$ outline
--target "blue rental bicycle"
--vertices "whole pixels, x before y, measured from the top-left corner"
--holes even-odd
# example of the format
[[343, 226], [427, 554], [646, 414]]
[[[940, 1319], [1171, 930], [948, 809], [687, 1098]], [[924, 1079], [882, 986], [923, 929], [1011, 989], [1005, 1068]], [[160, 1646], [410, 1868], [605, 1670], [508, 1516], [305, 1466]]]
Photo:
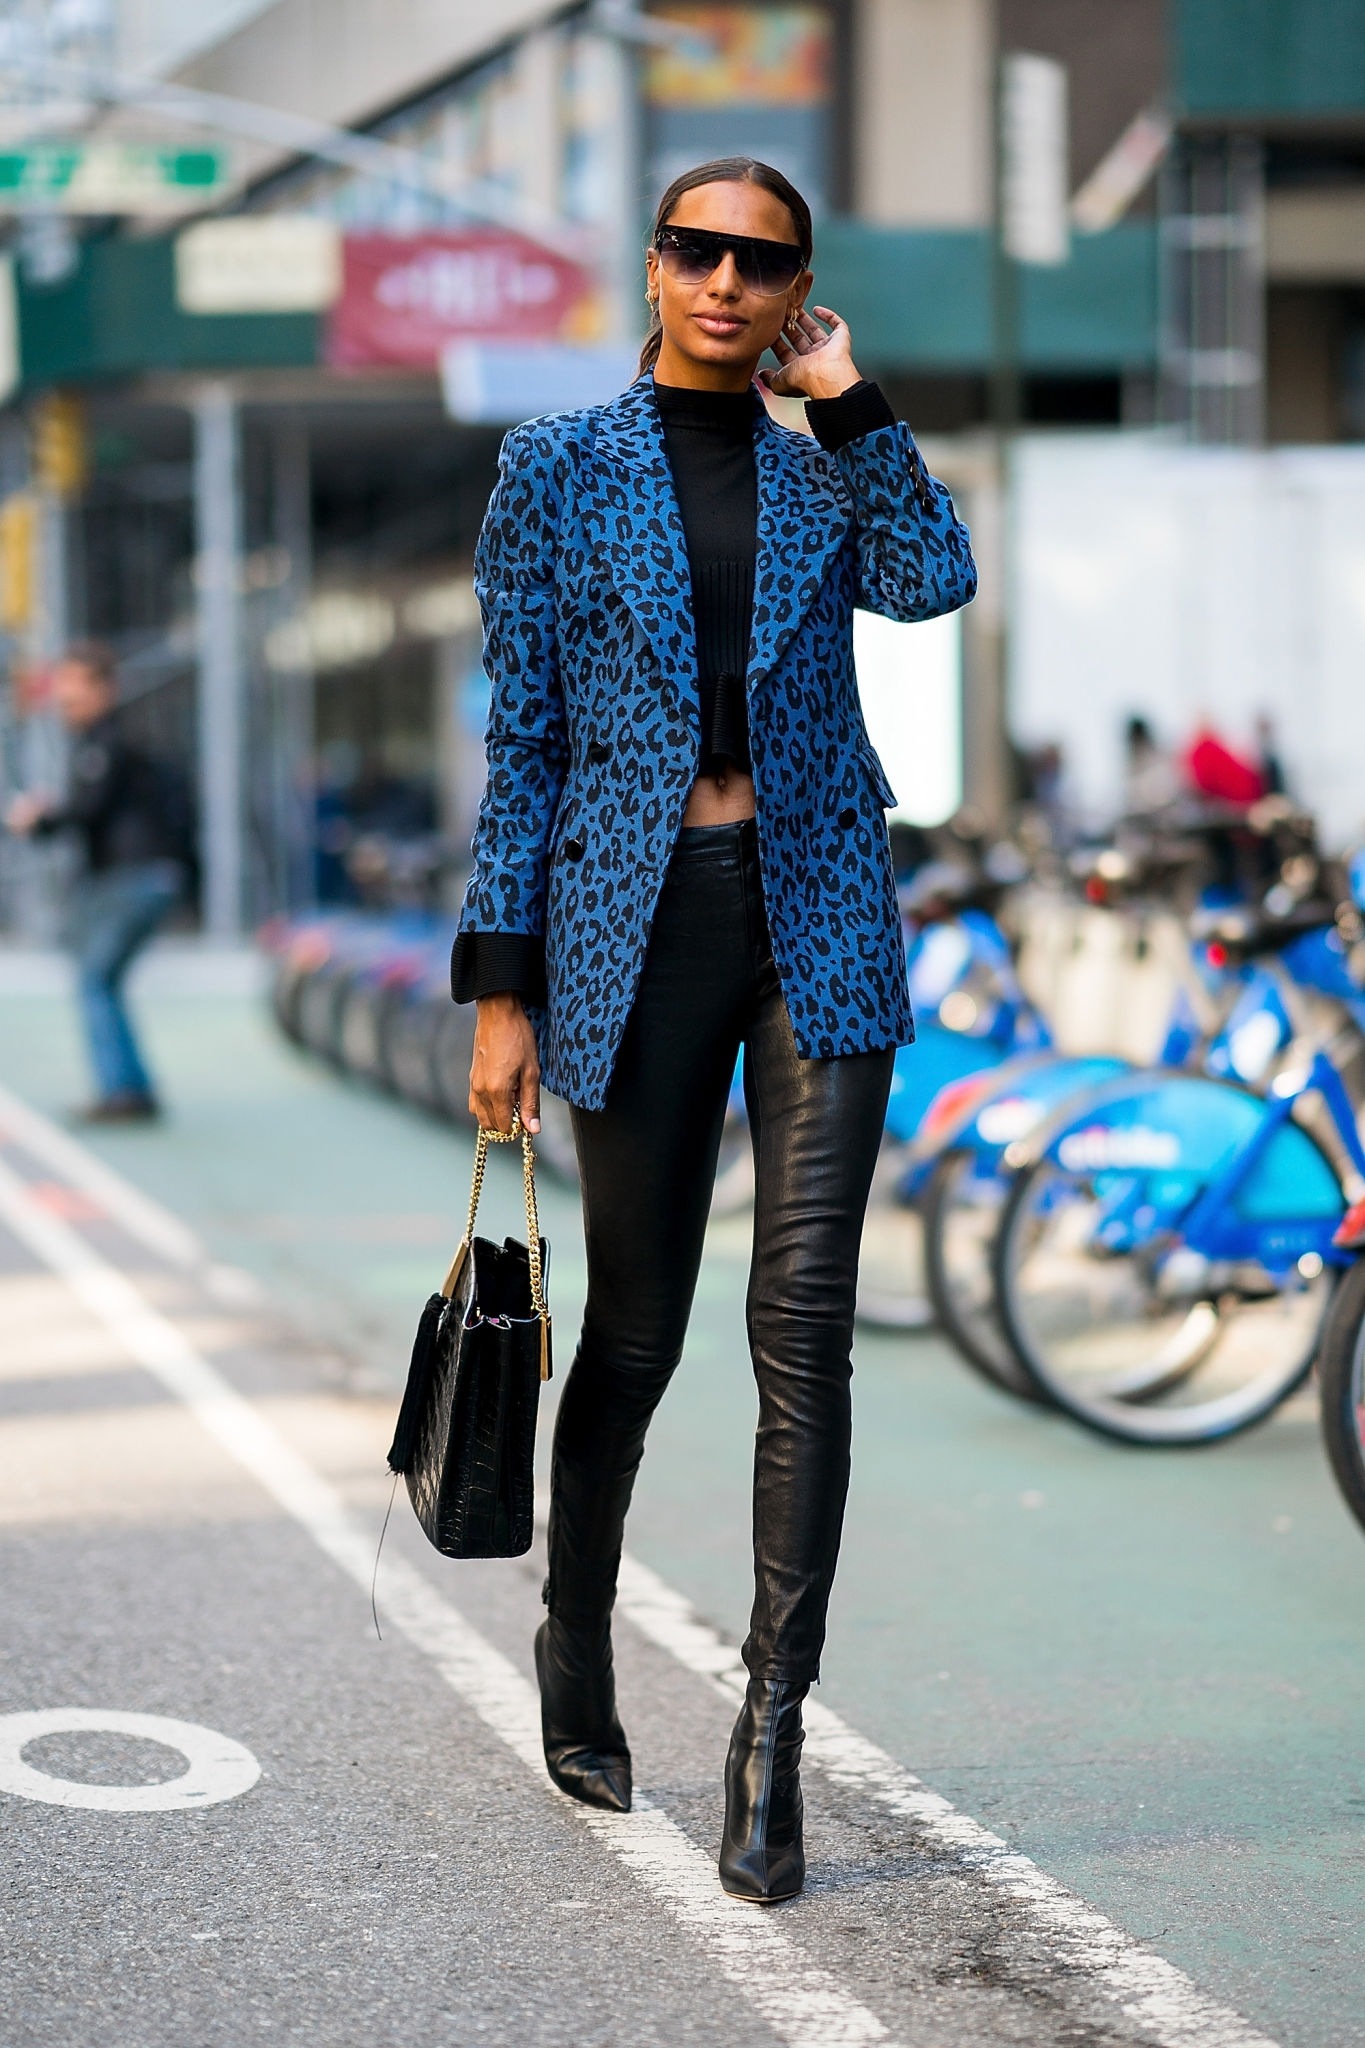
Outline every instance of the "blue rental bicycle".
[[[923, 1226], [924, 1271], [935, 1320], [967, 1363], [1000, 1387], [1024, 1399], [1039, 1399], [1038, 1387], [1017, 1361], [996, 1314], [992, 1253], [1012, 1174], [1004, 1165], [1005, 1150], [1045, 1125], [1064, 1103], [1132, 1070], [1132, 1061], [1108, 1054], [1071, 1055], [1043, 1051], [1020, 1054], [998, 1068], [951, 1083], [936, 1096], [919, 1125], [902, 1185], [903, 1198], [918, 1204]], [[1146, 846], [1139, 855], [1114, 848], [1091, 849], [1075, 878], [1083, 884], [1085, 899], [1125, 921], [1134, 958], [1151, 953], [1150, 892], [1159, 885], [1165, 894], [1174, 876], [1192, 864], [1188, 843], [1157, 856]], [[1230, 977], [1225, 961], [1181, 943], [1178, 975], [1165, 1025], [1159, 1063], [1175, 1069], [1195, 1060], [1228, 1007]]]
[[[1365, 1004], [1342, 923], [1359, 912], [1346, 902], [1336, 916], [1311, 900], [1286, 910], [1226, 914], [1212, 928], [1229, 949], [1278, 959], [1255, 967], [1209, 1058], [1210, 1076], [1157, 1072], [1131, 1074], [1060, 1110], [1043, 1132], [1006, 1150], [1014, 1176], [995, 1246], [996, 1303], [1006, 1337], [1040, 1394], [1100, 1433], [1136, 1444], [1196, 1444], [1221, 1439], [1266, 1417], [1301, 1383], [1312, 1365], [1337, 1276], [1350, 1257], [1334, 1240], [1348, 1204], [1365, 1192], [1365, 1158], [1343, 1072], [1358, 1076], [1365, 1039]], [[1365, 872], [1356, 869], [1352, 889], [1365, 888]]]
[[901, 896], [907, 932], [907, 971], [917, 1030], [916, 1041], [896, 1052], [882, 1148], [871, 1192], [861, 1247], [857, 1310], [859, 1320], [875, 1327], [901, 1330], [928, 1327], [935, 1319], [925, 1286], [914, 1164], [919, 1137], [932, 1104], [984, 1086], [1012, 1060], [1043, 1055], [1051, 1042], [1047, 1024], [1020, 987], [1009, 943], [994, 914], [1004, 885], [979, 871], [951, 863], [935, 863], [919, 871]]

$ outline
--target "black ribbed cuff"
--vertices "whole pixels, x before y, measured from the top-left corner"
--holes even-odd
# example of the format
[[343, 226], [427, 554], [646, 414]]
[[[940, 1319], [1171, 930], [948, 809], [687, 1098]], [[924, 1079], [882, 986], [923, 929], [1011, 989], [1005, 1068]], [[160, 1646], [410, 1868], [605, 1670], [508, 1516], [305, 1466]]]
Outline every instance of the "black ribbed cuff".
[[456, 1003], [465, 1003], [496, 993], [516, 993], [526, 1003], [543, 1004], [546, 992], [544, 939], [531, 935], [466, 931], [456, 935], [451, 958], [451, 993]]
[[833, 452], [862, 436], [895, 424], [895, 416], [879, 385], [871, 380], [863, 380], [833, 398], [806, 400], [807, 421], [815, 438], [827, 452]]

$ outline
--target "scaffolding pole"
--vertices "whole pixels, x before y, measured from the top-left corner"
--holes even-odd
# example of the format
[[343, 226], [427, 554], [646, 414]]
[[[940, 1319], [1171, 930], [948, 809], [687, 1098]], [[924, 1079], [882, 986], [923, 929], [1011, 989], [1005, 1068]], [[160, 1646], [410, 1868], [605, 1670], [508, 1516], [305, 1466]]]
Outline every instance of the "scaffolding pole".
[[203, 924], [209, 938], [228, 943], [242, 935], [244, 909], [243, 761], [245, 680], [240, 607], [242, 529], [239, 408], [231, 386], [217, 382], [203, 385], [193, 398], [198, 682], [198, 770]]

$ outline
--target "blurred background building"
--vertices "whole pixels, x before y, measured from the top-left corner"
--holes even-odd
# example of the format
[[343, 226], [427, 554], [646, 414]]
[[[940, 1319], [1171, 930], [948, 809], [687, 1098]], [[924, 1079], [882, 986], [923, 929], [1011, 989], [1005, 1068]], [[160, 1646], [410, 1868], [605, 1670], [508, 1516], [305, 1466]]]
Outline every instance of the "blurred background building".
[[[226, 937], [275, 910], [356, 889], [355, 845], [462, 843], [481, 784], [483, 691], [469, 563], [503, 431], [514, 418], [607, 395], [627, 380], [643, 321], [642, 246], [653, 198], [678, 167], [729, 150], [765, 156], [795, 176], [818, 213], [817, 296], [850, 319], [859, 353], [961, 494], [988, 569], [984, 599], [928, 660], [936, 764], [909, 808], [930, 823], [965, 792], [990, 814], [1009, 801], [1014, 747], [1063, 741], [1083, 798], [1101, 804], [1117, 781], [1122, 711], [1232, 722], [1277, 710], [1290, 771], [1343, 835], [1365, 815], [1354, 766], [1365, 752], [1365, 282], [1365, 0], [751, 0], [638, 6], [618, 0], [2, 0], [0, 16], [0, 619], [5, 779], [58, 778], [61, 752], [43, 708], [46, 664], [74, 633], [112, 641], [134, 720], [197, 769], [206, 929]], [[50, 916], [46, 852], [0, 848], [0, 923], [38, 933]]]

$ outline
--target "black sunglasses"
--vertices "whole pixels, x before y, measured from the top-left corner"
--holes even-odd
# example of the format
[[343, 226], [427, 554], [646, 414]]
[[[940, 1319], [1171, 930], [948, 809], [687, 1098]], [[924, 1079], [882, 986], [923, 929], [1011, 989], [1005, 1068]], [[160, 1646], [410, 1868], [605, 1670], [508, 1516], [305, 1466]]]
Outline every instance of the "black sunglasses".
[[739, 278], [745, 289], [766, 297], [777, 297], [789, 289], [806, 265], [806, 255], [797, 245], [743, 236], [728, 235], [697, 228], [664, 225], [653, 238], [664, 271], [677, 282], [690, 285], [701, 284], [715, 272], [727, 252], [732, 253]]

